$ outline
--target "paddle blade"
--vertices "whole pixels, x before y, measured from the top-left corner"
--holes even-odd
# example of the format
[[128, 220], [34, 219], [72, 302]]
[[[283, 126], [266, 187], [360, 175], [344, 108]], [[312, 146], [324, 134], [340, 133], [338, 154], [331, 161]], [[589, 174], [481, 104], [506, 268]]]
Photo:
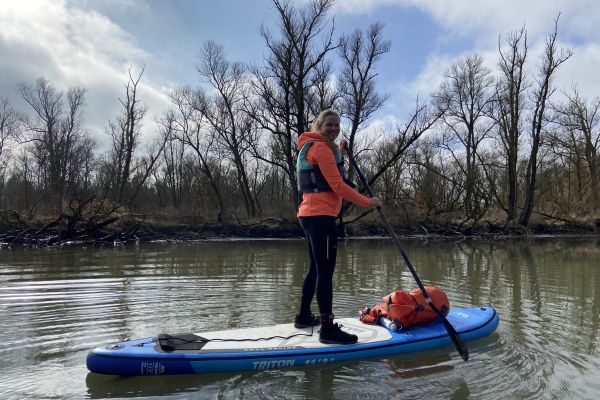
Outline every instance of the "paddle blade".
[[444, 317], [440, 316], [442, 320], [443, 324], [461, 357], [464, 361], [468, 361], [469, 357], [469, 353], [467, 348], [464, 342], [460, 337], [448, 320]]

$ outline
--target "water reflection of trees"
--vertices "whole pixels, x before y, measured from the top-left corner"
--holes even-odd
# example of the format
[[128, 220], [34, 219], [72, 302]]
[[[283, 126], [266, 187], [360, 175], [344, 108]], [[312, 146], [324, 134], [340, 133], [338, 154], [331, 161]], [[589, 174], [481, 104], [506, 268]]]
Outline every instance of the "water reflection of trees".
[[511, 324], [511, 333], [516, 340], [533, 341], [540, 346], [554, 345], [562, 347], [566, 346], [575, 351], [595, 349], [598, 337], [600, 306], [598, 287], [600, 280], [600, 248], [594, 240], [549, 238], [532, 240], [509, 240], [487, 244], [465, 241], [457, 245], [457, 251], [453, 256], [454, 260], [464, 259], [463, 267], [466, 271], [469, 292], [473, 304], [481, 303], [480, 299], [489, 298], [491, 304], [499, 308], [505, 315], [503, 319]]
[[[529, 239], [523, 238], [489, 242], [465, 240], [461, 241], [404, 241], [403, 245], [423, 282], [439, 286], [446, 290], [453, 306], [473, 306], [489, 304], [497, 308], [510, 328], [509, 334], [516, 341], [542, 347], [553, 346], [589, 354], [597, 348], [600, 322], [600, 268], [600, 248], [597, 240], [586, 238], [545, 238]], [[391, 241], [350, 241], [339, 250], [339, 264], [336, 274], [336, 288], [368, 303], [378, 301], [379, 297], [393, 290], [409, 290], [416, 286], [396, 248]]]

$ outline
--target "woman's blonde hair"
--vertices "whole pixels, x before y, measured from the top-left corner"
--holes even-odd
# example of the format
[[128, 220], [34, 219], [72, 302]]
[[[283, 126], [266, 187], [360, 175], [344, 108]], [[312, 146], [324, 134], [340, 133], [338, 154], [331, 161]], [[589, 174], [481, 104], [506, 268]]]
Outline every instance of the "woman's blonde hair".
[[325, 136], [321, 134], [320, 129], [326, 117], [331, 116], [335, 116], [339, 118], [341, 117], [337, 112], [332, 109], [325, 109], [320, 112], [317, 117], [313, 120], [311, 129], [313, 133], [318, 133], [322, 137], [324, 141], [332, 150], [335, 155], [335, 146], [334, 142], [330, 140]]

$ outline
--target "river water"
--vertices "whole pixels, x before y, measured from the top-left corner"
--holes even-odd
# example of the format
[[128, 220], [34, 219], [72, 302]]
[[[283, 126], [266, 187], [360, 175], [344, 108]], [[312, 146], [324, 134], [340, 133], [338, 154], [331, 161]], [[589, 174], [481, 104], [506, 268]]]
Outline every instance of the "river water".
[[[166, 332], [203, 331], [287, 323], [294, 318], [306, 267], [305, 245], [302, 240], [236, 241], [208, 242], [175, 245], [157, 244], [120, 248], [82, 249], [0, 250], [0, 323], [4, 337], [0, 349], [0, 399], [156, 398], [197, 399], [495, 399], [598, 399], [600, 393], [600, 238], [542, 238], [495, 241], [401, 241], [424, 283], [444, 288], [453, 307], [490, 305], [496, 308], [502, 318], [496, 333], [485, 339], [467, 343], [472, 357], [465, 364], [452, 347], [386, 358], [300, 368], [202, 376], [114, 377], [88, 373], [85, 364], [86, 353], [95, 346], [121, 340], [154, 336]], [[365, 239], [340, 242], [334, 285], [334, 313], [340, 317], [355, 316], [359, 308], [379, 302], [382, 296], [396, 289], [410, 290], [416, 286], [394, 245], [390, 240]]]

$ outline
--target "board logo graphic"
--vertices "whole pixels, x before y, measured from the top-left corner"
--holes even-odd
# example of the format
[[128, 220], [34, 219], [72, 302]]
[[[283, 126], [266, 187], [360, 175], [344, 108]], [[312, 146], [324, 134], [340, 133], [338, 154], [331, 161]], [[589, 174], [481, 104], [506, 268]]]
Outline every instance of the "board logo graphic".
[[277, 368], [288, 367], [292, 366], [296, 363], [294, 359], [288, 359], [286, 360], [276, 360], [262, 361], [252, 362], [253, 370], [261, 370]]
[[142, 362], [140, 366], [141, 369], [140, 372], [141, 375], [159, 375], [164, 373], [165, 369], [164, 365], [158, 362]]

